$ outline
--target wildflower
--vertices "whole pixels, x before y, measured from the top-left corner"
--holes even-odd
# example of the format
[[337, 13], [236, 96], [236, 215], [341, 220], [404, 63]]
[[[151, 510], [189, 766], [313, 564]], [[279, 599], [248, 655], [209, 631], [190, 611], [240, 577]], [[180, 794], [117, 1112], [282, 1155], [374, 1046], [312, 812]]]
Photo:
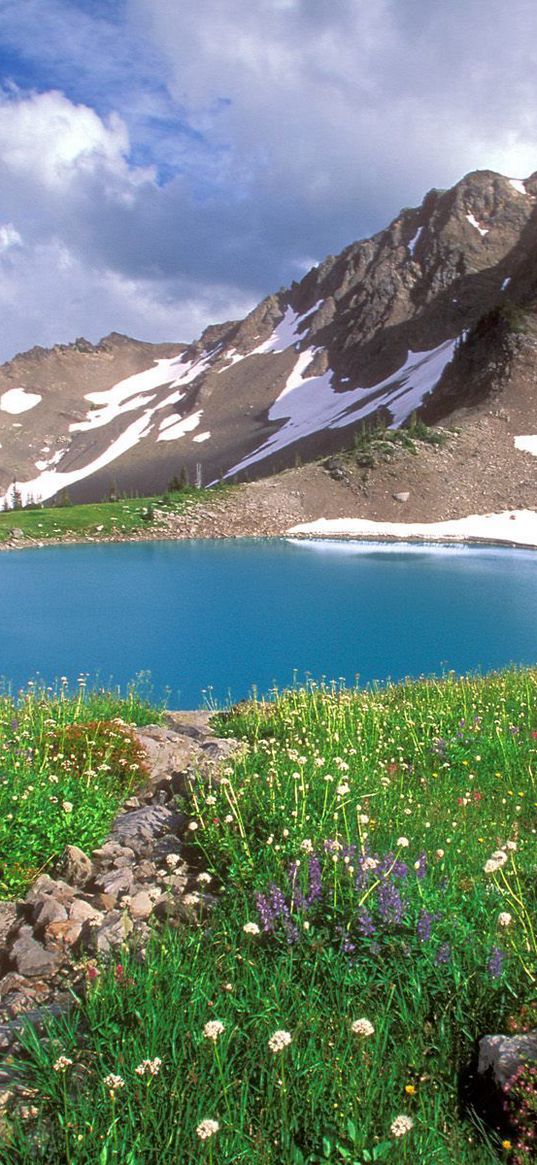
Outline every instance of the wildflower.
[[511, 1150], [512, 1148], [512, 1143], [508, 1139], [504, 1139], [501, 1143], [501, 1148], [505, 1150]]
[[402, 836], [397, 839], [396, 845], [399, 847], [404, 848], [405, 848], [409, 846], [409, 841], [406, 837]]
[[499, 978], [501, 975], [505, 958], [504, 952], [501, 951], [498, 947], [494, 946], [487, 964], [487, 970], [490, 977], [494, 979]]
[[422, 853], [419, 858], [414, 864], [414, 868], [416, 872], [416, 876], [418, 879], [422, 879], [426, 876], [427, 864], [426, 857], [425, 853]]
[[358, 820], [360, 824], [364, 825], [368, 824], [370, 819], [368, 814], [364, 814], [363, 813], [358, 815]]
[[204, 1037], [216, 1043], [219, 1037], [224, 1031], [224, 1024], [217, 1020], [206, 1022], [203, 1031]]
[[68, 814], [72, 812], [73, 808], [73, 804], [71, 802], [67, 801], [63, 801], [62, 804], [62, 808], [64, 812]]
[[411, 1117], [404, 1114], [400, 1114], [395, 1118], [390, 1127], [390, 1130], [393, 1136], [399, 1138], [407, 1134], [412, 1128], [414, 1123]]
[[251, 935], [257, 935], [260, 933], [260, 929], [258, 925], [254, 922], [247, 922], [243, 927], [244, 933]]
[[440, 848], [435, 851], [435, 857], [439, 860], [441, 860], [444, 856], [445, 852], [444, 850]]
[[352, 1022], [351, 1026], [351, 1030], [353, 1034], [364, 1037], [368, 1037], [372, 1035], [375, 1029], [373, 1024], [366, 1018], [362, 1017]]
[[501, 912], [498, 917], [497, 921], [499, 926], [503, 928], [506, 928], [510, 926], [512, 922], [512, 915], [507, 912]]
[[218, 1121], [210, 1119], [205, 1119], [196, 1127], [196, 1135], [202, 1140], [208, 1139], [218, 1132], [220, 1127]]
[[225, 823], [229, 824], [233, 823], [234, 819], [232, 814], [227, 814], [224, 819]]
[[192, 832], [196, 831], [198, 828], [198, 823], [194, 821], [191, 821], [188, 825], [188, 830]]
[[493, 852], [492, 857], [488, 859], [483, 868], [485, 873], [494, 873], [505, 865], [508, 860], [508, 856], [504, 849]]
[[122, 1077], [111, 1073], [106, 1077], [104, 1079], [103, 1083], [112, 1096], [116, 1091], [125, 1087], [125, 1082]]
[[205, 799], [207, 805], [215, 805], [217, 801], [216, 797], [213, 795], [208, 795]]
[[406, 1085], [404, 1090], [406, 1094], [412, 1096], [416, 1094], [416, 1089], [414, 1085], [410, 1083]]
[[307, 838], [301, 842], [300, 849], [306, 853], [313, 854], [313, 844], [311, 839]]
[[197, 882], [201, 884], [208, 884], [213, 880], [210, 874], [206, 872], [201, 872], [197, 878]]
[[379, 864], [379, 860], [368, 856], [362, 860], [361, 865], [363, 870], [374, 870], [378, 868]]
[[140, 1076], [147, 1075], [154, 1076], [158, 1075], [163, 1061], [157, 1056], [153, 1060], [145, 1059], [135, 1069], [135, 1073]]
[[505, 843], [504, 850], [512, 851], [516, 851], [517, 849], [517, 844], [514, 840], [509, 840]]
[[278, 1030], [268, 1039], [268, 1044], [269, 1048], [273, 1054], [277, 1054], [291, 1043], [292, 1037], [290, 1033], [284, 1030]]
[[64, 1072], [68, 1066], [72, 1065], [73, 1061], [68, 1057], [61, 1055], [56, 1061], [53, 1066], [53, 1070], [57, 1072]]
[[171, 869], [175, 869], [181, 860], [179, 854], [168, 854], [165, 859], [166, 865]]
[[449, 943], [445, 942], [439, 946], [435, 959], [435, 963], [438, 965], [446, 964], [450, 962], [451, 956], [451, 948]]
[[336, 794], [340, 797], [347, 795], [350, 791], [350, 786], [346, 783], [342, 783], [336, 787]]

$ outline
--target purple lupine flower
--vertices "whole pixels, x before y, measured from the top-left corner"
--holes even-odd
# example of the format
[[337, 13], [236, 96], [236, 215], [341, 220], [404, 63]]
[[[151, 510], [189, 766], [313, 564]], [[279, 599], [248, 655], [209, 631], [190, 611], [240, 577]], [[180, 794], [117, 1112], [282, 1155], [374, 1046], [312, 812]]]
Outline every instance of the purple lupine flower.
[[274, 927], [275, 917], [276, 917], [269, 901], [268, 897], [260, 893], [256, 893], [256, 905], [264, 931], [267, 932], [273, 931]]
[[286, 917], [289, 913], [289, 908], [285, 896], [280, 888], [274, 882], [270, 884], [271, 903], [272, 909], [276, 917]]
[[341, 852], [342, 857], [344, 860], [347, 856], [351, 862], [354, 858], [357, 848], [356, 844], [352, 844], [347, 846], [344, 846]]
[[309, 891], [304, 903], [306, 907], [311, 906], [314, 901], [322, 896], [322, 877], [320, 861], [317, 856], [313, 855], [310, 859], [308, 864], [309, 884]]
[[343, 953], [347, 954], [351, 954], [355, 952], [356, 948], [356, 944], [352, 940], [349, 935], [345, 935], [342, 941], [341, 949]]
[[378, 888], [377, 893], [377, 897], [379, 912], [384, 921], [394, 924], [399, 924], [402, 920], [404, 912], [404, 906], [400, 895], [397, 889], [388, 881], [384, 881]]
[[408, 867], [405, 862], [400, 860], [396, 860], [393, 865], [391, 873], [394, 878], [403, 879], [407, 878], [408, 871]]
[[487, 965], [487, 970], [490, 977], [495, 979], [500, 977], [503, 969], [505, 958], [505, 954], [499, 947], [493, 946]]
[[431, 937], [431, 929], [432, 923], [438, 919], [440, 915], [421, 909], [416, 928], [416, 932], [420, 942], [424, 943], [429, 941]]
[[365, 937], [369, 937], [373, 936], [375, 932], [375, 928], [373, 920], [371, 916], [364, 907], [361, 907], [358, 912], [358, 928], [361, 934]]
[[414, 866], [416, 873], [416, 877], [421, 880], [425, 877], [427, 870], [427, 860], [425, 852], [422, 852], [419, 857]]
[[[388, 851], [379, 862], [377, 873], [385, 877], [391, 872], [391, 868], [394, 861], [395, 856], [392, 851]], [[378, 859], [378, 855], [374, 855]]]
[[435, 957], [435, 963], [438, 965], [446, 964], [450, 962], [452, 953], [450, 943], [444, 942], [439, 947]]

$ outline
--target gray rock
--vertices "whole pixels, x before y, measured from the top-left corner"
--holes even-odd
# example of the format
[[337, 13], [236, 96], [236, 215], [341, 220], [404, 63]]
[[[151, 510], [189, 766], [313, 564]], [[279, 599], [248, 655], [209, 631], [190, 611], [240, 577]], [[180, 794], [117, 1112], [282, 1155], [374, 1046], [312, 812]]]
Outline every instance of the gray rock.
[[478, 1073], [482, 1074], [490, 1069], [497, 1084], [501, 1087], [506, 1083], [525, 1062], [537, 1060], [537, 1032], [536, 1030], [512, 1036], [501, 1034], [484, 1036], [479, 1042]]
[[110, 912], [100, 927], [95, 927], [90, 920], [84, 924], [81, 939], [81, 944], [97, 953], [106, 954], [124, 943], [133, 929], [133, 922], [125, 913], [116, 910]]
[[399, 502], [404, 503], [408, 501], [410, 496], [409, 491], [401, 491], [393, 494], [393, 498]]
[[128, 867], [124, 867], [117, 869], [113, 869], [101, 875], [96, 881], [96, 887], [101, 891], [117, 901], [123, 894], [128, 894], [133, 884], [134, 879], [132, 870]]
[[12, 947], [11, 956], [18, 974], [29, 978], [50, 976], [56, 972], [62, 959], [58, 953], [47, 950], [38, 942], [34, 939], [31, 928], [25, 926], [20, 929], [19, 936]]
[[101, 862], [112, 864], [117, 867], [127, 865], [133, 862], [135, 857], [134, 852], [130, 847], [122, 845], [116, 840], [109, 840], [100, 847], [93, 851], [93, 857]]
[[91, 919], [101, 922], [103, 918], [103, 914], [97, 909], [89, 903], [81, 899], [77, 899], [73, 903], [69, 910], [69, 916], [70, 920], [81, 923]]
[[95, 872], [93, 863], [87, 855], [77, 846], [68, 845], [65, 850], [61, 860], [61, 871], [66, 881], [70, 884], [77, 887], [83, 887], [90, 881]]
[[128, 845], [138, 854], [146, 854], [151, 850], [153, 842], [164, 833], [175, 831], [187, 820], [186, 816], [162, 805], [148, 805], [142, 808], [122, 814], [116, 819], [113, 829], [113, 836], [122, 844]]
[[134, 919], [144, 919], [150, 916], [153, 910], [154, 901], [152, 896], [145, 890], [141, 890], [131, 898], [128, 906], [129, 912]]
[[0, 949], [4, 947], [9, 937], [17, 918], [17, 908], [13, 902], [0, 902]]
[[68, 917], [68, 913], [64, 904], [58, 901], [52, 896], [48, 896], [35, 903], [32, 914], [35, 928], [38, 931], [44, 930], [51, 922], [65, 921]]
[[26, 896], [26, 902], [34, 904], [48, 896], [53, 896], [57, 901], [62, 902], [71, 901], [75, 896], [76, 890], [66, 882], [60, 879], [53, 879], [46, 875], [41, 875], [36, 881]]

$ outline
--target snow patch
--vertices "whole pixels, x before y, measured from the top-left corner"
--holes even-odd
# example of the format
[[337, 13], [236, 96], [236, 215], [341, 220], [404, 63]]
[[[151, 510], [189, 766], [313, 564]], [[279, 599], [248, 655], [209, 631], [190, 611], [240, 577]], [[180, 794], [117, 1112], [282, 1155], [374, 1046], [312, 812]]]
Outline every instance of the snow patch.
[[420, 239], [424, 229], [421, 225], [413, 237], [409, 242], [407, 246], [409, 252], [412, 257], [414, 256], [415, 249]]
[[521, 451], [527, 452], [537, 457], [537, 435], [526, 435], [524, 436], [516, 436], [514, 439], [515, 448]]
[[488, 228], [481, 227], [479, 223], [473, 214], [466, 214], [466, 217], [470, 224], [479, 232], [482, 237], [489, 233]]
[[43, 471], [59, 463], [67, 450], [58, 450], [47, 460], [36, 461], [35, 466], [39, 471]]
[[8, 390], [0, 396], [0, 409], [12, 415], [17, 415], [28, 411], [36, 406], [42, 399], [41, 394], [28, 392], [23, 387], [19, 387]]
[[[86, 431], [96, 429], [108, 424], [124, 413], [143, 406], [154, 399], [154, 394], [148, 398], [145, 393], [169, 385], [174, 391], [190, 383], [205, 371], [210, 362], [206, 352], [195, 359], [184, 362], [182, 354], [176, 357], [158, 360], [152, 367], [124, 379], [108, 390], [89, 393], [84, 398], [98, 407], [87, 414], [86, 420], [70, 425], [70, 431]], [[162, 407], [167, 403], [173, 403], [169, 395], [157, 408]]]
[[382, 406], [389, 408], [393, 419], [392, 427], [398, 427], [422, 402], [425, 395], [433, 389], [452, 356], [457, 340], [448, 341], [434, 349], [415, 353], [409, 350], [405, 363], [394, 373], [381, 382], [368, 388], [361, 387], [337, 393], [332, 386], [334, 374], [330, 369], [322, 375], [306, 376], [318, 349], [310, 348], [300, 353], [282, 391], [269, 410], [268, 422], [282, 421], [286, 422], [260, 446], [227, 472], [224, 477], [233, 476], [246, 468], [295, 442], [323, 429], [335, 429], [355, 423]]
[[509, 285], [511, 281], [511, 276], [507, 276], [502, 282], [500, 290], [503, 292]]
[[515, 191], [525, 196], [528, 194], [523, 181], [518, 179], [509, 179], [509, 182]]
[[210, 431], [208, 431], [193, 437], [193, 442], [197, 443], [201, 443], [206, 441], [206, 440], [210, 439], [211, 435]]
[[175, 419], [175, 423], [162, 431], [165, 422], [162, 423], [157, 441], [172, 440], [178, 439], [198, 427], [203, 411], [204, 410], [200, 410], [183, 419], [179, 418]]
[[[15, 483], [17, 492], [23, 505], [33, 502], [40, 502], [48, 499], [58, 492], [91, 475], [111, 462], [131, 448], [151, 430], [151, 409], [134, 421], [127, 428], [107, 449], [91, 462], [84, 466], [70, 472], [59, 472], [53, 469], [47, 469], [36, 478], [22, 483]], [[13, 485], [0, 500], [7, 509], [13, 504]]]
[[389, 523], [358, 519], [328, 519], [322, 518], [315, 522], [297, 525], [286, 532], [289, 536], [301, 534], [309, 536], [330, 538], [345, 537], [435, 541], [486, 541], [522, 545], [537, 548], [537, 511], [519, 510], [468, 516], [462, 519], [432, 523]]
[[300, 325], [318, 310], [325, 300], [321, 299], [311, 308], [299, 316], [291, 307], [287, 308], [283, 317], [269, 338], [253, 350], [251, 354], [279, 353], [294, 345], [306, 335], [308, 328], [301, 336], [297, 335]]

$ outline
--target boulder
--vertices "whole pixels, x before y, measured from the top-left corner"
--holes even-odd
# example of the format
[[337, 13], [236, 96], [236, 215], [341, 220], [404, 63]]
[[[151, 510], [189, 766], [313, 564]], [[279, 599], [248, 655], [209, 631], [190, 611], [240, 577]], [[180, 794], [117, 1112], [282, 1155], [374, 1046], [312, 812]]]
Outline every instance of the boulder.
[[42, 978], [54, 974], [60, 965], [61, 957], [58, 953], [47, 950], [38, 942], [34, 939], [31, 928], [24, 925], [19, 932], [19, 936], [13, 945], [11, 953], [11, 957], [17, 971], [20, 975], [30, 978]]
[[490, 1069], [496, 1082], [501, 1088], [525, 1062], [537, 1060], [537, 1029], [529, 1032], [511, 1036], [502, 1034], [488, 1035], [482, 1038], [479, 1042], [478, 1074], [483, 1074]]
[[94, 866], [91, 860], [79, 847], [72, 845], [68, 845], [65, 850], [61, 860], [61, 864], [60, 869], [66, 881], [70, 884], [77, 887], [83, 887], [90, 881], [95, 872]]
[[59, 945], [62, 948], [68, 948], [75, 945], [80, 935], [82, 928], [82, 922], [69, 919], [66, 920], [53, 922], [46, 927], [44, 934], [44, 939], [49, 949], [49, 943], [53, 946]]
[[63, 903], [58, 901], [53, 896], [48, 896], [35, 903], [32, 914], [34, 925], [37, 931], [42, 931], [49, 925], [54, 922], [61, 922], [67, 920], [68, 914], [66, 907]]
[[98, 890], [105, 894], [115, 902], [124, 894], [128, 894], [133, 884], [134, 879], [132, 870], [128, 867], [124, 867], [117, 869], [113, 869], [101, 875], [96, 881], [96, 886]]

